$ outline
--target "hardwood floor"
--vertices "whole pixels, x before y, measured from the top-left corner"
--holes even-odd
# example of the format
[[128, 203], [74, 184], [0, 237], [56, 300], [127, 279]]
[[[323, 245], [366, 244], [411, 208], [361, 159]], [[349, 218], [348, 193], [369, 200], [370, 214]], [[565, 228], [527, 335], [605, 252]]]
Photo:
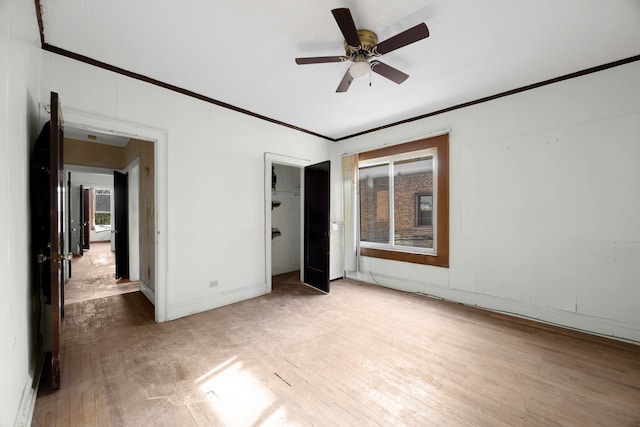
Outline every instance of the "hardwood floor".
[[36, 403], [33, 426], [253, 426], [264, 425], [345, 426], [381, 425], [442, 426], [594, 426], [640, 426], [640, 346], [599, 338], [348, 280], [333, 282], [329, 296], [297, 283], [290, 273], [276, 278], [272, 294], [162, 324], [153, 324], [153, 307], [139, 291], [69, 305], [66, 318], [61, 391], [50, 393], [43, 389]]
[[85, 250], [82, 257], [74, 257], [72, 263], [72, 277], [65, 285], [65, 304], [70, 304], [135, 291], [139, 289], [138, 281], [132, 282], [127, 279], [115, 280], [115, 255], [111, 250], [111, 243], [107, 242], [92, 242], [89, 250]]

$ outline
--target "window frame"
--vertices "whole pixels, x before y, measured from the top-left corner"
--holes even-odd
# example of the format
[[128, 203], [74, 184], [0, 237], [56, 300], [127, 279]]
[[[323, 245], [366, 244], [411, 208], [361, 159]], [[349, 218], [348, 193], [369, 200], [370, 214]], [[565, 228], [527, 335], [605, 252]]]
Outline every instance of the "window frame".
[[[410, 142], [359, 153], [358, 158], [358, 171], [362, 164], [369, 166], [375, 164], [378, 159], [381, 163], [386, 158], [405, 155], [411, 158], [411, 153], [435, 149], [434, 162], [437, 165], [434, 178], [434, 190], [436, 194], [433, 201], [434, 209], [431, 221], [435, 221], [434, 234], [434, 250], [430, 252], [412, 250], [402, 246], [383, 248], [360, 242], [360, 255], [370, 257], [414, 263], [449, 268], [449, 135], [445, 134]], [[358, 213], [358, 230], [360, 227], [361, 216]]]

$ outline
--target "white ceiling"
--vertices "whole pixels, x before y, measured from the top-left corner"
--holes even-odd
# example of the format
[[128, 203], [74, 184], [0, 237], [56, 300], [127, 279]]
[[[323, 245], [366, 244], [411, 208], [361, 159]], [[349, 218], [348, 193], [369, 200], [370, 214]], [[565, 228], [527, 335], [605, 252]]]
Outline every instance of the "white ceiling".
[[[640, 54], [640, 0], [498, 0], [482, 1], [456, 0], [365, 0], [308, 2], [296, 0], [191, 0], [187, 2], [160, 0], [64, 0], [41, 0], [45, 43], [135, 73], [206, 96], [244, 110], [334, 139], [339, 139], [353, 134]], [[373, 72], [371, 88], [367, 79], [354, 81], [346, 94], [335, 91], [349, 63], [295, 65], [295, 57], [344, 55], [343, 38], [330, 10], [339, 7], [349, 7], [357, 27], [373, 30], [381, 41], [421, 22], [426, 22], [431, 37], [382, 56], [380, 60], [410, 75], [407, 81], [399, 86]]]
[[130, 138], [124, 136], [113, 134], [104, 133], [99, 131], [65, 126], [64, 131], [64, 136], [65, 138], [89, 142], [124, 147], [128, 144]]

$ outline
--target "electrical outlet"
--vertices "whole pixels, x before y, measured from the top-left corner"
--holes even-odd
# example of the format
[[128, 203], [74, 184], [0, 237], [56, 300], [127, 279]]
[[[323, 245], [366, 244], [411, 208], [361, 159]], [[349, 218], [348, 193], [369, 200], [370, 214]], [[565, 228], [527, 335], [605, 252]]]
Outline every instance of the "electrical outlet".
[[212, 280], [214, 281], [209, 281], [209, 286], [210, 288], [217, 287], [218, 285], [218, 280]]

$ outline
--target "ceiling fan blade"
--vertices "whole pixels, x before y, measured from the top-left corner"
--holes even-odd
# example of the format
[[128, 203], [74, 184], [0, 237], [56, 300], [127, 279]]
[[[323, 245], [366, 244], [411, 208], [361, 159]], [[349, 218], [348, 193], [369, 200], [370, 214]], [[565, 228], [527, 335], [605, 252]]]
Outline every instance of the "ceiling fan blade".
[[386, 64], [379, 61], [373, 61], [371, 64], [371, 70], [384, 77], [398, 84], [402, 83], [410, 76]]
[[353, 80], [353, 78], [349, 72], [348, 68], [344, 76], [337, 89], [336, 88], [336, 92], [346, 92], [349, 88]]
[[323, 63], [340, 62], [348, 60], [348, 58], [344, 56], [325, 56], [323, 57], [315, 57], [295, 58], [295, 62], [300, 65], [307, 64]]
[[428, 37], [429, 35], [429, 31], [425, 23], [421, 23], [390, 38], [377, 44], [377, 45], [372, 48], [374, 55], [381, 55], [392, 51], [410, 44]]
[[347, 8], [338, 8], [331, 11], [343, 35], [345, 40], [349, 46], [356, 47], [360, 46], [360, 39], [356, 27], [349, 9]]

